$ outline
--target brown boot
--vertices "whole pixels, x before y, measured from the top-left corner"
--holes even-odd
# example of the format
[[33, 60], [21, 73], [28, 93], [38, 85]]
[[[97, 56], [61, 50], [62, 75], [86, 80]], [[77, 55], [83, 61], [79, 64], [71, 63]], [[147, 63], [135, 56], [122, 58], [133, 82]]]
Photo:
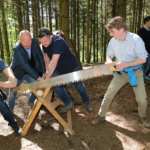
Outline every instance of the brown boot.
[[140, 117], [141, 122], [143, 123], [144, 127], [149, 128], [150, 128], [150, 120], [148, 120], [145, 118], [147, 117], [143, 118]]
[[106, 121], [105, 118], [106, 117], [102, 117], [98, 116], [91, 122], [91, 125], [97, 125], [98, 124]]

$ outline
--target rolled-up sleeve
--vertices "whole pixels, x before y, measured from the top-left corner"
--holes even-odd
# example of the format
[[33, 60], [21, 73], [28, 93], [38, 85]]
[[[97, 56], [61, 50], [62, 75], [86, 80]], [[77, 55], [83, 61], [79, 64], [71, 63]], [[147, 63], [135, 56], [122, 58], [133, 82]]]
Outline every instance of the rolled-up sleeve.
[[148, 57], [148, 54], [145, 48], [145, 44], [141, 38], [139, 37], [137, 37], [135, 41], [135, 53], [138, 59], [139, 58], [144, 59]]
[[112, 42], [113, 39], [111, 39], [108, 45], [107, 50], [107, 56], [111, 57], [111, 58], [115, 57], [114, 52], [113, 54], [113, 49], [112, 44], [113, 40]]

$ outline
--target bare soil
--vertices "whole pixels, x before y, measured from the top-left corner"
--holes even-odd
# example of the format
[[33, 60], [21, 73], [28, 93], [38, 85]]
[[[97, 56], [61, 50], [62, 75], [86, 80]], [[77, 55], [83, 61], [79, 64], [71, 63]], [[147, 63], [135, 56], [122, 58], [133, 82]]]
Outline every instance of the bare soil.
[[[106, 119], [107, 121], [98, 125], [93, 126], [89, 123], [96, 117], [100, 107], [102, 100], [110, 82], [113, 78], [112, 75], [108, 75], [97, 78], [84, 81], [83, 82], [86, 88], [91, 101], [91, 103], [94, 109], [94, 113], [88, 113], [85, 108], [83, 104], [82, 100], [78, 92], [75, 87], [68, 85], [67, 84], [67, 88], [70, 93], [72, 97], [75, 108], [72, 112], [72, 124], [75, 135], [71, 136], [58, 122], [47, 110], [43, 105], [31, 126], [28, 131], [27, 135], [23, 137], [17, 137], [14, 132], [8, 124], [3, 118], [0, 113], [0, 150], [66, 150], [150, 150], [150, 129], [144, 128], [140, 121], [137, 109], [137, 105], [132, 87], [128, 83], [118, 92], [113, 100], [107, 113]], [[28, 115], [30, 111], [30, 109], [27, 103], [28, 98], [30, 91], [26, 91], [22, 92], [18, 92], [14, 112], [14, 116], [17, 120], [19, 125], [22, 127], [26, 121]], [[147, 117], [150, 118], [150, 94], [149, 90], [150, 86], [146, 86], [148, 107], [147, 112]], [[61, 106], [56, 109], [59, 114], [60, 111], [63, 106]], [[66, 120], [67, 114], [60, 114]], [[0, 80], [7, 80], [7, 77], [1, 77]], [[3, 90], [8, 94], [8, 88]], [[87, 63], [85, 66], [87, 67]]]

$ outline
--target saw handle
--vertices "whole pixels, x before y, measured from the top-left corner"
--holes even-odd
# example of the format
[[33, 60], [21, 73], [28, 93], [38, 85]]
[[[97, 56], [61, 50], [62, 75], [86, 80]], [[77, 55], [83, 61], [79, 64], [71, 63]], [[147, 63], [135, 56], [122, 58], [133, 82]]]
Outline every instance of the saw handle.
[[113, 64], [114, 66], [109, 67], [109, 70], [112, 71], [120, 71], [122, 70], [117, 70], [115, 66], [118, 62], [113, 62]]

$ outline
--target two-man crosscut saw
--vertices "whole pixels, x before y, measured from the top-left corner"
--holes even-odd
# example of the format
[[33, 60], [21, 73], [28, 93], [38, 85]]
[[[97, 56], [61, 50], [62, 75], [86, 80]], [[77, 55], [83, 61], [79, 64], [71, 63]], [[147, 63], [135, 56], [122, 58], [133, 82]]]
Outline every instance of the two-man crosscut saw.
[[110, 67], [110, 69], [105, 65], [101, 65], [88, 69], [78, 71], [66, 74], [55, 77], [50, 78], [45, 80], [38, 81], [33, 83], [21, 85], [13, 89], [14, 93], [15, 91], [26, 90], [31, 89], [29, 90], [38, 89], [42, 89], [48, 87], [53, 87], [57, 86], [64, 85], [77, 82], [86, 80], [98, 77], [105, 75], [111, 75], [113, 70], [115, 69], [113, 67], [112, 71]]

